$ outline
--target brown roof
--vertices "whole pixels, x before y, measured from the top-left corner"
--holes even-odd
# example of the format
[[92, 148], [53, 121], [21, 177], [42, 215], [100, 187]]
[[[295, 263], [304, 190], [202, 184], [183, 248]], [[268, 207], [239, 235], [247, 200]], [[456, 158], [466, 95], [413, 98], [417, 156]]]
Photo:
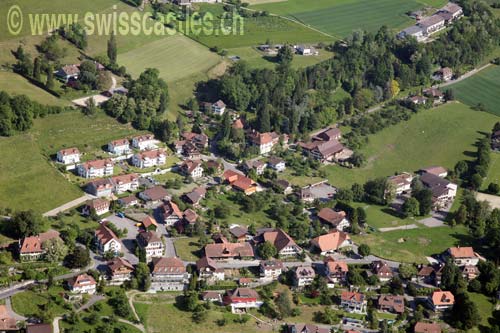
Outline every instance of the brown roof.
[[161, 258], [153, 258], [152, 262], [153, 264], [153, 273], [165, 273], [178, 274], [182, 274], [186, 273], [186, 269], [183, 262], [179, 258], [173, 257], [163, 257]]
[[111, 178], [112, 182], [116, 184], [127, 184], [135, 181], [139, 178], [138, 174], [134, 173], [130, 174], [120, 175], [112, 177]]
[[119, 239], [114, 232], [110, 229], [109, 229], [103, 222], [95, 232], [95, 234], [97, 238], [101, 244], [106, 244], [109, 242], [113, 239], [119, 241]]
[[365, 299], [364, 294], [356, 292], [347, 291], [343, 291], [341, 295], [341, 299], [344, 301], [355, 301], [356, 303], [360, 303], [364, 302]]
[[53, 332], [51, 324], [34, 324], [32, 325], [28, 325], [26, 328], [26, 333], [51, 333]]
[[135, 202], [138, 202], [138, 198], [134, 195], [129, 195], [131, 196], [124, 197], [117, 199], [120, 201], [125, 205], [129, 205]]
[[245, 176], [240, 176], [237, 180], [232, 183], [232, 187], [233, 186], [240, 190], [245, 191], [249, 189], [254, 186], [255, 186], [255, 182], [251, 179]]
[[79, 74], [80, 72], [79, 66], [75, 64], [70, 64], [72, 65], [66, 65], [61, 68], [61, 69], [64, 73], [68, 75], [72, 75]]
[[142, 232], [137, 236], [142, 244], [145, 246], [146, 246], [151, 243], [158, 242], [162, 242], [161, 238], [160, 237], [156, 232], [150, 231], [145, 231], [147, 232]]
[[254, 298], [258, 299], [260, 298], [258, 293], [254, 289], [246, 288], [237, 288], [231, 291], [227, 291], [227, 295], [231, 298]]
[[220, 258], [243, 257], [254, 257], [254, 252], [252, 246], [247, 242], [243, 243], [223, 243], [209, 244], [205, 246], [205, 253], [207, 257], [214, 258]]
[[349, 271], [347, 263], [344, 261], [327, 260], [325, 264], [328, 268], [328, 269], [331, 273], [335, 272], [336, 273], [345, 273]]
[[113, 146], [118, 146], [129, 145], [129, 140], [127, 139], [117, 139], [119, 140], [114, 140], [110, 142]]
[[472, 258], [476, 257], [474, 250], [472, 247], [451, 247], [453, 248], [449, 248], [449, 252], [452, 257], [455, 258]]
[[295, 269], [295, 274], [296, 278], [313, 277], [316, 275], [314, 269], [310, 266], [300, 266]]
[[437, 166], [432, 166], [427, 168], [421, 169], [423, 171], [437, 176], [443, 173], [447, 173], [447, 169], [443, 168], [445, 167]]
[[404, 297], [399, 295], [380, 295], [378, 302], [379, 308], [381, 307], [388, 308], [386, 307], [392, 308], [394, 312], [401, 313], [405, 312], [404, 311]]
[[59, 232], [55, 230], [49, 230], [49, 231], [42, 233], [37, 236], [32, 236], [24, 238], [21, 243], [20, 252], [21, 254], [42, 252], [43, 248], [42, 246], [45, 241], [59, 237]]
[[323, 252], [327, 251], [338, 250], [342, 243], [347, 240], [350, 240], [350, 236], [346, 233], [341, 231], [333, 230], [327, 234], [319, 236], [311, 240], [311, 244], [317, 247]]
[[337, 153], [343, 150], [345, 148], [344, 147], [341, 143], [336, 140], [329, 140], [331, 141], [322, 142], [315, 147], [321, 154], [322, 156], [327, 157]]
[[241, 118], [238, 119], [233, 122], [233, 123], [232, 127], [236, 129], [243, 129], [244, 127], [244, 125], [241, 119]]
[[184, 218], [187, 222], [192, 224], [196, 222], [198, 218], [198, 214], [196, 212], [191, 209], [187, 209], [184, 213]]
[[99, 198], [91, 200], [85, 205], [91, 209], [99, 210], [102, 209], [109, 208], [110, 204], [111, 203], [107, 200]]
[[330, 208], [322, 208], [318, 214], [318, 217], [325, 222], [330, 224], [333, 226], [337, 226], [345, 217], [346, 219], [346, 212], [342, 211], [337, 212]]
[[142, 221], [143, 226], [146, 228], [148, 228], [153, 225], [157, 227], [158, 227], [158, 224], [155, 218], [148, 215]]
[[417, 322], [415, 326], [414, 331], [416, 333], [441, 333], [442, 331], [441, 327], [439, 324], [435, 323], [431, 323]]
[[104, 159], [100, 160], [95, 160], [89, 161], [82, 163], [82, 167], [87, 170], [91, 168], [97, 169], [101, 169], [106, 167], [108, 165], [114, 165], [114, 162], [110, 159]]
[[316, 325], [312, 324], [290, 324], [292, 325], [288, 325], [288, 329], [287, 332], [292, 333], [330, 333], [330, 329], [324, 327], [320, 327]]
[[141, 192], [146, 195], [153, 201], [157, 201], [161, 200], [165, 198], [169, 195], [166, 189], [161, 186], [154, 186], [154, 187], [144, 190], [146, 191]]
[[143, 135], [137, 136], [132, 139], [136, 139], [135, 140], [140, 142], [145, 141], [152, 140], [154, 139], [154, 135], [152, 134], [145, 134]]
[[254, 144], [259, 145], [267, 144], [273, 141], [273, 137], [270, 132], [262, 133], [255, 132], [250, 134], [250, 139]]
[[451, 292], [447, 291], [442, 291], [438, 290], [433, 292], [431, 297], [433, 305], [453, 305], [455, 300], [454, 296]]
[[179, 219], [183, 217], [183, 214], [176, 203], [172, 201], [167, 201], [162, 207], [164, 216], [167, 217], [171, 216], [172, 215], [176, 215]]
[[264, 261], [261, 261], [260, 266], [265, 270], [269, 269], [272, 270], [277, 269], [281, 269], [283, 268], [283, 264], [281, 261], [277, 260], [268, 260]]
[[239, 238], [247, 235], [248, 233], [248, 228], [243, 226], [236, 226], [229, 229], [230, 233], [237, 238]]
[[201, 165], [201, 161], [197, 160], [196, 161], [192, 160], [186, 160], [182, 163], [181, 168], [184, 169], [187, 173], [191, 174], [197, 167]]
[[161, 149], [156, 149], [158, 150], [154, 150], [146, 151], [136, 154], [137, 158], [138, 158], [141, 160], [148, 158], [149, 159], [154, 159], [162, 156], [166, 156], [166, 155], [165, 151]]
[[382, 277], [391, 276], [393, 275], [392, 269], [391, 269], [387, 263], [387, 262], [380, 260], [372, 262], [372, 266], [374, 273]]
[[203, 187], [199, 187], [186, 194], [185, 195], [185, 196], [191, 203], [196, 204], [204, 197], [206, 193], [206, 189]]
[[237, 180], [241, 177], [243, 177], [244, 176], [240, 173], [236, 172], [232, 170], [226, 170], [225, 172], [224, 170], [223, 176], [226, 182], [231, 183], [235, 182]]
[[112, 188], [113, 185], [109, 179], [98, 179], [88, 183], [87, 186], [93, 186], [97, 189], [108, 188]]
[[80, 152], [78, 148], [67, 148], [65, 149], [61, 149], [59, 152], [64, 156], [74, 154], [80, 154]]
[[218, 268], [216, 263], [215, 260], [205, 256], [197, 261], [196, 264], [198, 271], [208, 268], [215, 271], [222, 271], [223, 269]]
[[283, 249], [288, 246], [297, 246], [294, 240], [285, 232], [281, 229], [273, 229], [265, 231], [262, 234], [262, 240], [263, 242], [267, 241], [273, 244], [276, 248], [279, 253], [282, 249]]
[[107, 263], [108, 269], [112, 272], [114, 272], [124, 268], [130, 271], [133, 271], [134, 269], [133, 265], [126, 259], [120, 257], [116, 257]]
[[97, 284], [93, 277], [89, 275], [84, 273], [79, 275], [74, 278], [69, 280], [68, 282], [69, 284], [72, 288], [76, 288], [88, 285], [93, 285]]

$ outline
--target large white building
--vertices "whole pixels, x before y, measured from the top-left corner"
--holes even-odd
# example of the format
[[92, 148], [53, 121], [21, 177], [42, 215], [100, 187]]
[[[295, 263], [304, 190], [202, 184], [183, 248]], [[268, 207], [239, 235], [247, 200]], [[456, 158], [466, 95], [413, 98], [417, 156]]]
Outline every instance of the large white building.
[[147, 262], [151, 261], [153, 257], [162, 257], [164, 252], [164, 245], [160, 237], [156, 232], [152, 231], [145, 231], [147, 232], [142, 232], [137, 236], [138, 244], [145, 252], [146, 256], [146, 260]]
[[130, 144], [128, 139], [118, 139], [120, 140], [115, 140], [108, 143], [108, 151], [113, 154], [118, 155], [128, 154], [130, 151]]
[[135, 167], [142, 168], [146, 168], [163, 165], [166, 163], [166, 155], [165, 151], [160, 149], [156, 150], [147, 151], [136, 154], [132, 157], [132, 163]]
[[103, 222], [95, 232], [95, 240], [98, 251], [102, 254], [107, 253], [112, 253], [116, 255], [122, 252], [122, 245], [119, 239], [111, 229], [109, 229]]
[[68, 281], [68, 285], [70, 289], [73, 293], [84, 294], [94, 294], [96, 291], [96, 282], [93, 277], [87, 274], [81, 274]]
[[113, 175], [114, 167], [114, 162], [110, 159], [106, 159], [104, 160], [95, 160], [82, 163], [77, 166], [77, 172], [80, 177], [87, 178], [91, 178], [104, 177]]
[[132, 138], [132, 147], [136, 149], [143, 150], [152, 149], [156, 148], [156, 142], [154, 138], [154, 135], [150, 134], [147, 134], [143, 135]]
[[78, 149], [79, 148], [70, 148], [66, 149], [63, 149], [57, 152], [57, 161], [66, 165], [71, 164], [79, 163], [80, 161], [80, 157], [81, 155]]
[[110, 178], [113, 188], [113, 192], [117, 194], [120, 194], [129, 191], [136, 191], [139, 187], [139, 175], [134, 173], [132, 174], [121, 175]]

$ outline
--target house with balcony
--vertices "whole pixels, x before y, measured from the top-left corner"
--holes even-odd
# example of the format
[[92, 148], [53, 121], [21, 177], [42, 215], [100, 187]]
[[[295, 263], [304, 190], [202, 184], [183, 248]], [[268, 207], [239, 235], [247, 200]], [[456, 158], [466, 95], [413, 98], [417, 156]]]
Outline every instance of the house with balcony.
[[184, 290], [189, 282], [190, 274], [187, 272], [183, 262], [179, 258], [173, 257], [163, 257], [159, 258], [157, 257], [152, 259], [152, 269], [151, 276], [152, 288], [158, 291], [180, 291]]
[[87, 274], [80, 274], [75, 277], [68, 280], [68, 285], [71, 292], [77, 294], [95, 294], [97, 284], [93, 277]]
[[138, 136], [132, 138], [132, 147], [139, 150], [143, 151], [144, 150], [148, 150], [155, 149], [156, 147], [156, 141], [153, 134], [146, 134]]
[[143, 249], [146, 255], [146, 260], [147, 262], [151, 261], [154, 257], [162, 257], [164, 253], [165, 247], [161, 238], [155, 231], [145, 231], [138, 234], [137, 239], [138, 246]]
[[261, 307], [263, 303], [260, 298], [259, 294], [255, 290], [248, 288], [235, 288], [237, 289], [227, 291], [223, 299], [223, 304], [226, 306], [231, 306], [231, 313], [244, 313], [253, 308], [257, 309]]
[[121, 194], [128, 191], [131, 192], [138, 190], [139, 186], [139, 175], [135, 173], [130, 174], [122, 175], [111, 177], [110, 180], [113, 186], [113, 192], [116, 194]]
[[57, 162], [65, 164], [65, 165], [76, 164], [80, 162], [80, 158], [81, 154], [78, 148], [66, 148], [68, 149], [63, 149], [58, 151], [57, 154]]
[[111, 153], [115, 155], [122, 155], [130, 153], [131, 149], [130, 147], [130, 143], [128, 139], [117, 139], [119, 140], [114, 140], [108, 143], [107, 148], [107, 150]]
[[117, 257], [122, 251], [122, 243], [116, 235], [111, 229], [107, 227], [105, 223], [101, 223], [99, 227], [95, 232], [95, 241], [97, 249], [101, 255], [108, 253], [112, 253]]
[[116, 257], [107, 263], [106, 268], [106, 275], [107, 281], [109, 285], [121, 285], [125, 282], [131, 279], [134, 268], [133, 266], [126, 258]]
[[114, 171], [114, 162], [110, 159], [106, 159], [102, 160], [95, 160], [82, 163], [77, 166], [77, 174], [81, 177], [88, 179], [89, 178], [96, 178], [101, 177], [112, 176]]
[[160, 149], [154, 150], [144, 151], [140, 153], [134, 154], [131, 161], [134, 166], [141, 169], [164, 165], [166, 162], [166, 158], [167, 156], [164, 150]]
[[358, 292], [348, 291], [343, 291], [341, 294], [341, 307], [347, 312], [351, 313], [355, 313], [366, 314], [367, 306], [367, 300], [364, 294]]

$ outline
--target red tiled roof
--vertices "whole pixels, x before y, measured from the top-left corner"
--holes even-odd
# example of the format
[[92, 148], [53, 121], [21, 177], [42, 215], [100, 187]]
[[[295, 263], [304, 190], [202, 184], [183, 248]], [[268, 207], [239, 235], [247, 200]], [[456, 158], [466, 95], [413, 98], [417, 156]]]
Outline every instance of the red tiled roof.
[[223, 243], [209, 244], [205, 246], [205, 253], [207, 257], [212, 258], [220, 258], [243, 257], [254, 257], [254, 252], [252, 247], [249, 243], [245, 242], [246, 243]]
[[164, 273], [171, 274], [181, 274], [186, 273], [186, 269], [183, 262], [179, 258], [173, 257], [164, 257], [160, 258], [153, 258], [153, 273], [158, 274]]
[[347, 291], [343, 291], [341, 295], [341, 299], [344, 301], [355, 301], [356, 303], [360, 303], [364, 301], [365, 299], [364, 295], [362, 293]]
[[143, 226], [147, 229], [148, 228], [153, 225], [157, 227], [158, 227], [158, 223], [157, 223], [156, 219], [148, 215], [142, 221]]
[[148, 158], [148, 159], [152, 159], [157, 158], [162, 156], [166, 156], [166, 155], [165, 151], [161, 149], [157, 149], [157, 150], [144, 151], [144, 152], [139, 153], [136, 155], [138, 159], [142, 160]]
[[474, 250], [472, 247], [451, 247], [453, 248], [449, 248], [450, 255], [454, 258], [472, 258], [476, 257]]
[[346, 216], [346, 212], [342, 211], [337, 212], [330, 208], [322, 208], [318, 214], [318, 217], [322, 220], [334, 226], [338, 225]]
[[95, 232], [95, 234], [97, 238], [101, 244], [106, 244], [109, 242], [114, 239], [118, 241], [119, 241], [119, 239], [114, 232], [110, 229], [109, 229], [103, 222]]
[[327, 251], [338, 250], [344, 241], [350, 240], [350, 236], [346, 233], [341, 231], [336, 230], [332, 230], [330, 233], [323, 235], [317, 237], [311, 240], [311, 244], [312, 244], [318, 248], [323, 252]]
[[111, 178], [112, 182], [118, 184], [127, 184], [138, 180], [139, 177], [138, 174], [134, 173], [130, 174], [120, 175], [112, 177]]
[[91, 168], [97, 169], [101, 169], [106, 167], [108, 165], [114, 165], [114, 162], [110, 159], [104, 159], [100, 160], [95, 160], [89, 161], [82, 163], [82, 167], [87, 170]]
[[117, 139], [119, 140], [114, 140], [110, 142], [113, 146], [118, 146], [129, 145], [129, 140], [127, 139]]
[[80, 274], [68, 282], [71, 287], [73, 288], [77, 288], [89, 285], [96, 285], [96, 282], [93, 277], [87, 274]]
[[453, 305], [455, 300], [454, 296], [451, 292], [447, 291], [434, 291], [431, 297], [432, 301], [432, 302], [435, 306], [438, 305]]
[[67, 149], [62, 149], [59, 151], [63, 156], [75, 154], [80, 154], [80, 152], [78, 148], [65, 148]]

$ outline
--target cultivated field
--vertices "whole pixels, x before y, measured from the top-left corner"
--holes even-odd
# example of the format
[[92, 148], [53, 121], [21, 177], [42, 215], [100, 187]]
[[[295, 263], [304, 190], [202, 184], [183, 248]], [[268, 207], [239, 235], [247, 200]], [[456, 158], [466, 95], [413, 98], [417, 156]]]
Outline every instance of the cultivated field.
[[[404, 13], [424, 7], [424, 5], [414, 0], [338, 0], [334, 1], [328, 0], [320, 0], [312, 2], [303, 0], [290, 0], [285, 2], [275, 2], [256, 5], [249, 7], [253, 9], [265, 10], [271, 13], [292, 18], [298, 21], [332, 35], [338, 38], [342, 38], [351, 33], [353, 30], [362, 29], [370, 31], [375, 31], [384, 25], [397, 29], [411, 25], [413, 21]], [[432, 1], [432, 6], [441, 6], [446, 1]]]
[[362, 183], [369, 179], [388, 176], [400, 171], [415, 171], [423, 167], [433, 165], [441, 165], [448, 168], [453, 168], [457, 161], [470, 158], [468, 153], [476, 151], [474, 144], [478, 138], [484, 137], [480, 132], [491, 132], [492, 125], [500, 119], [490, 113], [475, 111], [460, 103], [450, 103], [437, 108], [422, 111], [413, 116], [411, 120], [389, 127], [374, 135], [369, 136], [369, 143], [361, 151], [367, 158], [368, 162], [364, 167], [357, 169], [349, 169], [336, 166], [328, 166], [324, 168], [332, 185], [343, 187], [351, 185], [356, 182]]
[[61, 106], [68, 105], [68, 103], [55, 97], [44, 90], [33, 85], [27, 80], [21, 76], [17, 74], [10, 72], [0, 72], [0, 89], [12, 95], [19, 95], [23, 94], [26, 95], [33, 100], [38, 102], [42, 104], [53, 105], [59, 105]]
[[475, 106], [479, 103], [485, 106], [485, 110], [494, 114], [500, 116], [500, 66], [492, 66], [483, 70], [475, 75], [455, 84], [449, 87], [455, 92], [455, 97], [462, 102], [471, 106]]
[[100, 151], [101, 147], [110, 140], [138, 133], [127, 125], [123, 125], [100, 112], [95, 118], [84, 117], [78, 110], [35, 120], [34, 127], [28, 132], [7, 138], [0, 138], [0, 150], [4, 154], [0, 162], [0, 205], [18, 209], [26, 209], [31, 208], [39, 212], [47, 211], [82, 195], [81, 190], [63, 177], [49, 162], [49, 156], [64, 147], [78, 146], [83, 153]]

